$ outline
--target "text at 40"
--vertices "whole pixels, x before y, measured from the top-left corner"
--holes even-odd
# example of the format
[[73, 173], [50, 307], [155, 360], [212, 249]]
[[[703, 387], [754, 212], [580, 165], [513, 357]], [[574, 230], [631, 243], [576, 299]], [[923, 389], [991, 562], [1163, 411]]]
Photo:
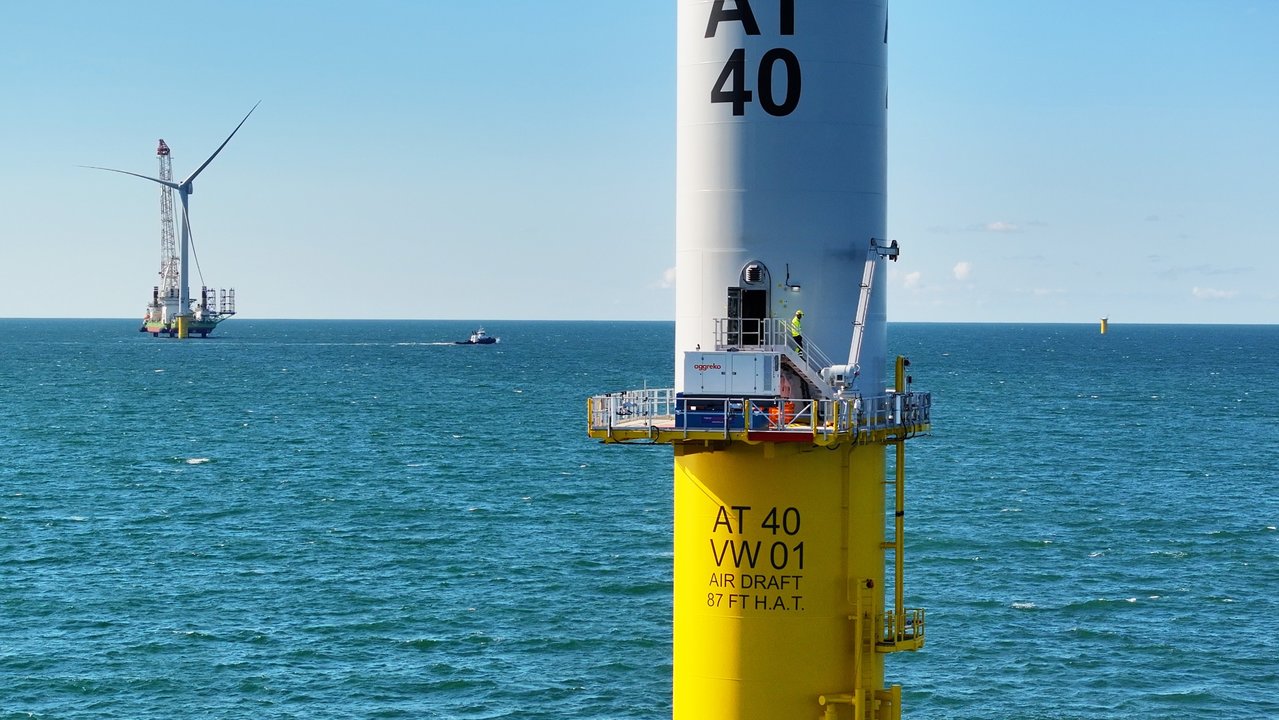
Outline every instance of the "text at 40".
[[[766, 51], [759, 61], [755, 84], [760, 105], [769, 114], [775, 116], [789, 115], [798, 107], [802, 86], [802, 77], [798, 58], [791, 50], [779, 47]], [[734, 117], [745, 115], [745, 106], [754, 99], [754, 92], [747, 88], [747, 60], [745, 47], [732, 51], [711, 92], [711, 103], [731, 103]], [[704, 38], [716, 37], [722, 23], [740, 23], [742, 33], [748, 36], [761, 36], [761, 29], [750, 0], [735, 0], [734, 7], [727, 7], [724, 0], [716, 0], [712, 5]], [[795, 35], [795, 0], [778, 0], [779, 22], [777, 30], [781, 36]], [[780, 62], [785, 78], [785, 93], [779, 98], [774, 82], [774, 72]]]
[[[765, 53], [759, 62], [757, 86], [760, 106], [771, 116], [785, 116], [793, 112], [799, 104], [802, 84], [801, 70], [798, 59], [793, 52], [784, 48], [773, 48]], [[734, 50], [711, 91], [711, 103], [731, 103], [733, 116], [745, 115], [745, 105], [753, 100], [753, 92], [746, 88], [746, 52], [744, 48]], [[780, 62], [783, 66], [786, 78], [784, 95], [778, 100], [773, 80], [775, 65]]]
[[[724, 506], [720, 505], [711, 532], [726, 531], [731, 534], [741, 534], [746, 532], [748, 521], [752, 526], [759, 513], [750, 506], [740, 505]], [[780, 532], [786, 535], [797, 535], [800, 529], [800, 511], [794, 507], [779, 508], [775, 506], [769, 508], [759, 524], [759, 528], [771, 531], [772, 536]]]

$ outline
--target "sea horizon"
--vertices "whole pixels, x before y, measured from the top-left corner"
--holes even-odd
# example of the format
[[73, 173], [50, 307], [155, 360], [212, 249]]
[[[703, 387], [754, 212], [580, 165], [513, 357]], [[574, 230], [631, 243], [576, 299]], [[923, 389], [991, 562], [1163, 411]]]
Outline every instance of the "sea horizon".
[[[118, 319], [0, 320], [0, 599], [6, 629], [0, 655], [0, 716], [72, 719], [207, 717], [529, 720], [670, 718], [672, 658], [672, 455], [669, 446], [603, 446], [586, 436], [586, 397], [633, 388], [671, 386], [674, 368], [673, 321], [233, 320], [205, 342], [159, 342]], [[928, 611], [925, 647], [887, 658], [885, 680], [903, 686], [904, 718], [1100, 720], [1120, 716], [1181, 717], [1230, 710], [1243, 717], [1279, 716], [1279, 456], [1279, 326], [1115, 325], [1107, 336], [1088, 324], [890, 323], [888, 351], [910, 356], [914, 390], [932, 393], [932, 432], [907, 444], [904, 602]], [[485, 346], [455, 345], [481, 321], [501, 342]], [[1243, 641], [1207, 643], [1227, 630]]]
[[[303, 318], [238, 316], [223, 321], [229, 323], [252, 321], [322, 322], [448, 322], [475, 323], [518, 322], [538, 323], [543, 322], [617, 323], [675, 323], [675, 319], [640, 319], [630, 318], [608, 319], [570, 319], [450, 318]], [[933, 320], [888, 320], [887, 325], [1017, 325], [1040, 326], [1050, 325], [1073, 326], [1099, 326], [1100, 316], [1094, 320], [1075, 321]], [[1270, 323], [1210, 322], [1186, 323], [1147, 321], [1118, 321], [1108, 318], [1109, 328], [1145, 326], [1230, 327], [1262, 327], [1279, 326], [1279, 322]], [[70, 317], [0, 316], [0, 320], [45, 321], [49, 320], [86, 321], [139, 322], [137, 317]]]

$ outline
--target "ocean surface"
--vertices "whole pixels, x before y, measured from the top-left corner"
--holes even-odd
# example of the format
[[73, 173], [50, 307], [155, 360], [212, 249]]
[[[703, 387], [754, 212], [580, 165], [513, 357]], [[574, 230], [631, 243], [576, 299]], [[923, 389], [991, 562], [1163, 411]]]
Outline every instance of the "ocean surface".
[[[585, 437], [585, 399], [589, 394], [672, 383], [672, 323], [490, 322], [497, 346], [456, 346], [474, 327], [460, 322], [230, 320], [209, 340], [157, 340], [137, 332], [135, 320], [10, 320], [0, 327], [0, 719], [343, 718], [663, 718], [671, 715], [671, 448], [603, 446]], [[1279, 326], [1113, 326], [1101, 337], [1095, 325], [892, 324], [889, 348], [910, 357], [915, 389], [933, 392], [934, 433], [908, 443], [906, 604], [928, 608], [927, 645], [887, 659], [888, 680], [903, 685], [908, 719], [1279, 717]]]

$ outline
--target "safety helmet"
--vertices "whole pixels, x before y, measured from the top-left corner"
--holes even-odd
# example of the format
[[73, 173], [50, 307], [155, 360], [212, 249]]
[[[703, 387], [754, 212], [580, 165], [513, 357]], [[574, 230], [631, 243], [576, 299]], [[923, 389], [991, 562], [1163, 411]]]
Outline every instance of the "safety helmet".
[[803, 316], [805, 312], [801, 309], [797, 309], [795, 313], [796, 316]]

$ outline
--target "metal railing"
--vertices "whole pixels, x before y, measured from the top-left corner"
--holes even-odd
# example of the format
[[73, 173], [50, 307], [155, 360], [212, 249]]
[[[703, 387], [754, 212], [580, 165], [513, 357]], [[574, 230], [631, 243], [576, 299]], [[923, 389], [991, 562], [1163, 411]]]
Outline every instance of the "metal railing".
[[715, 433], [727, 438], [734, 432], [767, 432], [809, 436], [826, 441], [843, 435], [855, 440], [863, 432], [897, 432], [910, 434], [930, 424], [931, 398], [928, 393], [894, 393], [868, 398], [854, 395], [829, 399], [767, 398], [715, 396], [681, 396], [673, 388], [632, 390], [593, 396], [588, 401], [588, 434], [614, 440], [615, 433], [628, 434], [625, 439], [637, 439], [636, 435], [653, 439], [662, 432], [691, 433]]
[[591, 397], [588, 401], [589, 427], [594, 430], [607, 429], [627, 425], [632, 426], [666, 418], [673, 418], [675, 414], [676, 392], [673, 388], [632, 390]]
[[887, 610], [877, 617], [879, 629], [876, 645], [881, 652], [891, 652], [915, 650], [924, 645], [925, 631], [925, 610], [921, 608], [905, 608], [900, 616], [892, 610]]
[[821, 349], [805, 339], [802, 351], [792, 337], [789, 320], [774, 318], [715, 318], [714, 323], [714, 337], [717, 350], [764, 350], [786, 348], [797, 354], [811, 358], [806, 363], [817, 369], [833, 364]]
[[807, 375], [809, 380], [825, 388], [820, 370], [833, 364], [823, 351], [806, 338], [802, 348], [794, 340], [788, 320], [776, 318], [715, 318], [714, 323], [714, 341], [717, 350], [789, 351], [789, 358]]

